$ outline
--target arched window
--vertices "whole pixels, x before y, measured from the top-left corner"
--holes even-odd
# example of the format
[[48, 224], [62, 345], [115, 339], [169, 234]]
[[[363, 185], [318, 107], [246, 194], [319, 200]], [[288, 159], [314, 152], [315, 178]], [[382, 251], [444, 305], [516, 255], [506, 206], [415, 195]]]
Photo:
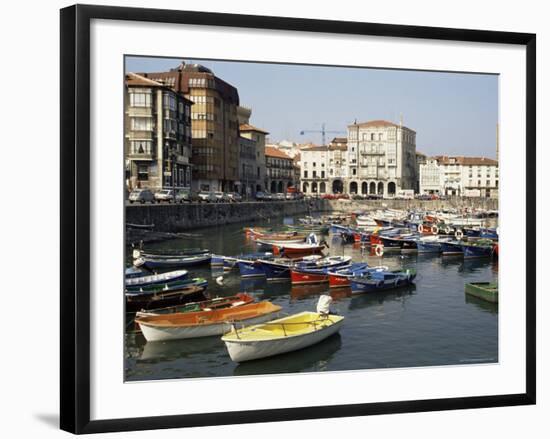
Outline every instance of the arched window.
[[325, 193], [326, 191], [326, 186], [325, 182], [321, 182], [320, 185], [320, 193]]
[[379, 182], [378, 185], [378, 195], [383, 195], [384, 193], [384, 186], [383, 182]]
[[358, 189], [358, 185], [357, 182], [354, 181], [350, 183], [350, 193], [355, 194], [357, 194]]
[[361, 192], [363, 195], [368, 193], [368, 186], [367, 182], [363, 182], [361, 186]]
[[317, 182], [313, 182], [311, 186], [312, 192], [313, 193], [317, 193]]
[[307, 193], [309, 190], [309, 184], [306, 182], [304, 182], [302, 188], [302, 192]]
[[375, 194], [376, 192], [376, 184], [375, 182], [371, 182], [369, 186], [369, 193], [371, 194]]

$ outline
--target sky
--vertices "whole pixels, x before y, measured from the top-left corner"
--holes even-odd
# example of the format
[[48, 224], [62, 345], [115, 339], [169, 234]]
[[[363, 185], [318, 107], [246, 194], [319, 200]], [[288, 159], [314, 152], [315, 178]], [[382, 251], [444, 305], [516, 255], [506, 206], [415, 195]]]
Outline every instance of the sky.
[[321, 134], [317, 132], [301, 134], [301, 131], [319, 131], [325, 122], [327, 132], [327, 140], [346, 135], [346, 127], [355, 121], [360, 122], [376, 119], [382, 119], [398, 123], [402, 114], [403, 125], [417, 131], [416, 149], [428, 155], [466, 155], [496, 158], [496, 127], [498, 120], [498, 75], [358, 68], [279, 64], [145, 57], [126, 57], [126, 72], [147, 72], [164, 71], [177, 66], [183, 59], [188, 63], [199, 63], [211, 69], [216, 75], [238, 89], [241, 104], [252, 109], [251, 124], [268, 131], [271, 143], [286, 140], [302, 143], [309, 142], [321, 144]]

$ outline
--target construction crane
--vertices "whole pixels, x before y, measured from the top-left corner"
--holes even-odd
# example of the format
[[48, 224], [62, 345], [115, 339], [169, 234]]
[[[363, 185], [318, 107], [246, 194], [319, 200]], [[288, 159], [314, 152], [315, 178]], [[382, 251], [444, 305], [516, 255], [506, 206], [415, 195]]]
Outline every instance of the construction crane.
[[347, 133], [344, 131], [330, 130], [326, 130], [325, 125], [325, 123], [322, 123], [321, 128], [321, 130], [304, 130], [300, 131], [300, 135], [303, 135], [307, 133], [321, 133], [322, 135], [322, 145], [325, 146], [326, 144], [326, 134], [343, 134]]

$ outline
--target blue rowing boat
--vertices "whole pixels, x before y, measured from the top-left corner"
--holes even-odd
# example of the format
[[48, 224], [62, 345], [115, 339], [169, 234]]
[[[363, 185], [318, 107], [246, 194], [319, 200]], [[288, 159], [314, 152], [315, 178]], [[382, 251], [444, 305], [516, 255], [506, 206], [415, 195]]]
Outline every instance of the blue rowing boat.
[[412, 269], [408, 269], [404, 271], [400, 271], [376, 270], [367, 272], [365, 275], [351, 278], [351, 286], [352, 294], [359, 294], [392, 289], [410, 285], [414, 280], [416, 276], [416, 270]]

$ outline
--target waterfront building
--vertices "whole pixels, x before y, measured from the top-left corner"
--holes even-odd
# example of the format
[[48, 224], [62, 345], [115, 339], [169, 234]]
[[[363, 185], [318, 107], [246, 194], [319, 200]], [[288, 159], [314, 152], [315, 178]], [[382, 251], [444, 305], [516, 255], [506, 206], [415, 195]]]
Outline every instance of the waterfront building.
[[343, 177], [339, 183], [347, 193], [376, 194], [390, 197], [395, 196], [399, 190], [408, 189], [415, 189], [416, 181], [416, 132], [402, 125], [383, 120], [375, 120], [366, 122], [350, 124], [347, 128], [347, 152], [348, 184]]
[[312, 146], [302, 149], [300, 156], [301, 168], [300, 180], [301, 189], [304, 194], [320, 195], [327, 193], [328, 175], [328, 160], [329, 150], [328, 146]]
[[241, 193], [248, 195], [254, 195], [256, 192], [265, 190], [266, 171], [265, 140], [268, 132], [254, 126], [248, 123], [240, 124], [239, 130], [240, 132], [240, 164], [239, 185], [241, 189]]
[[420, 166], [427, 163], [427, 156], [421, 152], [420, 151], [416, 151], [416, 176], [415, 189], [415, 193], [419, 193], [420, 191]]
[[301, 154], [301, 181], [302, 192], [315, 195], [332, 194], [339, 194], [344, 192], [348, 178], [347, 155], [347, 142], [341, 138], [336, 138], [327, 146], [312, 146], [302, 149]]
[[192, 152], [191, 145], [191, 102], [182, 95], [164, 84], [133, 73], [128, 73], [125, 77], [126, 86], [125, 95], [125, 131], [124, 142], [126, 165], [126, 175], [127, 189], [148, 188], [154, 191], [166, 188], [183, 188], [190, 187], [192, 182], [191, 161]]
[[426, 164], [420, 165], [420, 194], [438, 194], [450, 196], [465, 196], [498, 198], [499, 176], [498, 161], [484, 157], [450, 156], [436, 156], [426, 160]]
[[193, 187], [199, 190], [234, 191], [239, 180], [239, 157], [240, 143], [239, 126], [237, 110], [239, 103], [238, 89], [218, 77], [208, 68], [199, 64], [187, 64], [183, 61], [179, 66], [167, 72], [146, 73], [142, 74], [151, 79], [162, 82], [182, 94], [194, 103], [191, 113], [192, 133], [192, 141]]
[[288, 187], [294, 186], [293, 176], [294, 172], [293, 159], [284, 152], [276, 148], [267, 145], [265, 149], [266, 169], [266, 180], [265, 187], [272, 193], [284, 193]]

